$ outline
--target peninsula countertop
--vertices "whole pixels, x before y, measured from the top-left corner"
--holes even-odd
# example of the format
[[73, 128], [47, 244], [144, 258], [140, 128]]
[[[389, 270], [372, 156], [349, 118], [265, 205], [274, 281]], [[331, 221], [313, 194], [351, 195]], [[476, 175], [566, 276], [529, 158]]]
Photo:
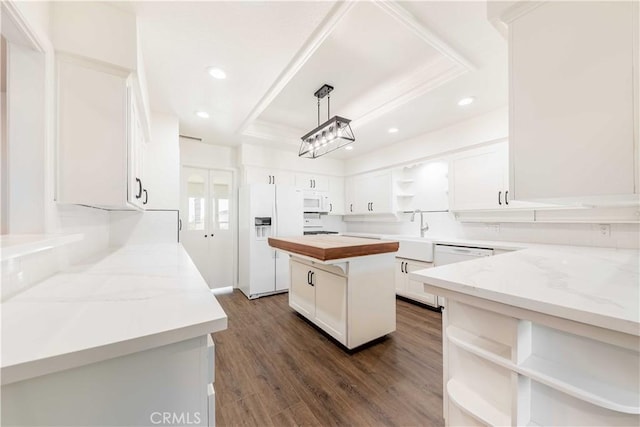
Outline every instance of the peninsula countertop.
[[39, 283], [2, 303], [2, 354], [1, 363], [2, 385], [153, 348], [193, 338], [226, 329], [228, 318], [180, 243], [166, 244], [132, 245], [118, 248], [74, 266]]
[[430, 286], [489, 300], [638, 336], [640, 335], [640, 252], [635, 250], [577, 247], [559, 247], [555, 249], [547, 247], [526, 249], [493, 257], [486, 257], [410, 273], [410, 278]]
[[285, 237], [270, 237], [268, 240], [270, 246], [287, 252], [312, 258], [321, 261], [330, 261], [377, 254], [396, 252], [400, 246], [398, 241], [377, 240], [355, 237], [350, 237], [338, 235], [309, 235], [307, 236]]

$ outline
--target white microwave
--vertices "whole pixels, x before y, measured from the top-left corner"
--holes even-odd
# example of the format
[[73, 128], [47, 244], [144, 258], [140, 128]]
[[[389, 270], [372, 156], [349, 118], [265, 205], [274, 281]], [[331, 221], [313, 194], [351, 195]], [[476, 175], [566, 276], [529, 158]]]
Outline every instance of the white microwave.
[[321, 213], [325, 213], [329, 212], [329, 199], [327, 193], [318, 191], [304, 191], [304, 202], [303, 204], [304, 212]]

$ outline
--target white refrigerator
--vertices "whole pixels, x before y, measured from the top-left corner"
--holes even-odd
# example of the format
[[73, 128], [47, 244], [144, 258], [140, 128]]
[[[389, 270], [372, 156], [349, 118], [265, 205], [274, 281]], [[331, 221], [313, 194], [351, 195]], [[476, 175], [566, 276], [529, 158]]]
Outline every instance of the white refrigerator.
[[268, 237], [286, 237], [303, 235], [303, 195], [302, 191], [293, 187], [264, 184], [252, 184], [240, 187], [239, 192], [239, 287], [246, 296], [251, 299], [288, 290], [290, 285], [289, 256], [276, 251], [268, 245]]

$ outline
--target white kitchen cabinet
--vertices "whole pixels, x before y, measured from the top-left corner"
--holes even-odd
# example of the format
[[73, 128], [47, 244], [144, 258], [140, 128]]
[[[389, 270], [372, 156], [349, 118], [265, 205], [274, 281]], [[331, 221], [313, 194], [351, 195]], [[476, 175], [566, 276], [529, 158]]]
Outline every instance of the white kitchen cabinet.
[[397, 257], [396, 262], [395, 280], [396, 294], [410, 299], [415, 300], [434, 307], [438, 307], [438, 301], [435, 295], [425, 292], [423, 283], [409, 278], [409, 273], [419, 270], [433, 267], [433, 263], [423, 262]]
[[394, 213], [393, 192], [393, 184], [391, 171], [367, 174], [350, 178], [348, 185], [345, 185], [347, 207], [346, 214], [362, 215], [383, 214], [387, 214]]
[[354, 209], [354, 205], [356, 205], [356, 189], [355, 191], [356, 177], [347, 177], [344, 181], [344, 186], [345, 198], [344, 196], [345, 204], [345, 215], [351, 215], [355, 213]]
[[289, 294], [289, 304], [301, 314], [318, 324], [324, 331], [346, 346], [347, 312], [347, 278], [340, 274], [291, 260], [290, 264], [291, 272], [291, 286]]
[[311, 281], [315, 290], [315, 320], [322, 328], [339, 342], [346, 343], [347, 311], [347, 280], [345, 277], [319, 269], [314, 269], [311, 275]]
[[329, 177], [321, 175], [303, 174], [295, 174], [295, 187], [305, 190], [324, 191], [329, 191]]
[[291, 281], [289, 293], [289, 304], [297, 311], [309, 319], [314, 319], [316, 311], [315, 308], [315, 288], [312, 283], [311, 278], [311, 270], [308, 265], [295, 262], [290, 262], [290, 273]]
[[333, 264], [314, 262], [308, 259], [299, 258], [293, 253], [290, 260], [291, 284], [289, 292], [289, 305], [347, 348], [352, 349], [394, 331], [396, 323], [394, 290], [392, 285], [393, 277], [393, 263], [394, 257], [392, 253], [381, 254], [357, 257]]
[[550, 206], [540, 203], [515, 201], [509, 188], [508, 161], [508, 153], [509, 147], [507, 142], [503, 141], [483, 147], [470, 149], [456, 155], [450, 159], [449, 168], [449, 201], [450, 211], [512, 209], [538, 209]]
[[333, 176], [329, 178], [329, 189], [328, 193], [329, 209], [328, 215], [345, 215], [345, 178]]
[[295, 186], [295, 174], [292, 172], [280, 170], [257, 167], [249, 166], [251, 167], [245, 167], [244, 180], [244, 184], [266, 184], [291, 186]]
[[131, 88], [130, 75], [125, 71], [86, 60], [59, 55], [57, 66], [58, 83], [57, 90], [58, 111], [57, 118], [57, 191], [56, 200], [60, 203], [88, 205], [108, 209], [142, 209], [149, 198], [149, 191], [145, 186], [143, 173], [144, 138], [135, 97]]
[[639, 48], [638, 33], [639, 9], [638, 2], [629, 1], [603, 2], [547, 2], [520, 13], [510, 13], [514, 18], [503, 18], [509, 29], [510, 101], [510, 173], [512, 197], [521, 200], [562, 201], [600, 204], [638, 202], [640, 157], [639, 152]]

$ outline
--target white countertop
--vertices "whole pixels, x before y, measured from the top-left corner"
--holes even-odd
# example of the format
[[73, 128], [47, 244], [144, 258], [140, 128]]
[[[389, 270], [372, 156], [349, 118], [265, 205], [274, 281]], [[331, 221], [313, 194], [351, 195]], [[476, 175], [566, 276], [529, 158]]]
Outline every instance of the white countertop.
[[436, 287], [584, 323], [635, 335], [640, 335], [640, 252], [636, 250], [623, 250], [583, 247], [544, 246], [536, 247], [492, 257], [485, 257], [430, 269], [420, 270], [410, 274], [411, 279]]
[[175, 244], [132, 245], [112, 250], [56, 275], [1, 303], [2, 331], [1, 367], [2, 385], [153, 348], [227, 329], [227, 317], [182, 246]]

